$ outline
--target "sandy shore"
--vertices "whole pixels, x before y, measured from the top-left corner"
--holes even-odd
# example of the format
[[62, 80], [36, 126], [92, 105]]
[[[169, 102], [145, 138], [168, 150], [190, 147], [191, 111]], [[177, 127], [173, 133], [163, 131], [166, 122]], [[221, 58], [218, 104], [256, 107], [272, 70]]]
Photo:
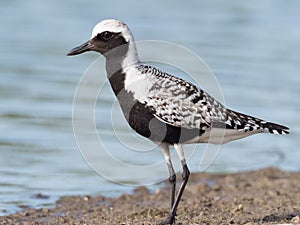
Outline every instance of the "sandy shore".
[[[189, 182], [178, 210], [176, 224], [188, 225], [207, 224], [300, 224], [300, 172], [284, 172], [277, 169], [268, 168], [262, 170], [232, 174], [210, 174], [202, 173], [192, 174], [191, 178]], [[143, 187], [136, 189], [132, 195], [124, 194], [117, 198], [108, 198], [101, 196], [96, 197], [82, 196], [64, 197], [57, 201], [55, 209], [26, 209], [21, 212], [7, 216], [0, 217], [0, 224], [25, 224], [77, 224], [84, 224], [91, 225], [95, 224], [108, 225], [114, 224], [125, 225], [146, 225], [155, 224], [167, 216], [168, 212], [168, 204], [169, 196], [167, 182], [165, 188], [159, 189], [154, 193], [150, 193], [147, 189]]]

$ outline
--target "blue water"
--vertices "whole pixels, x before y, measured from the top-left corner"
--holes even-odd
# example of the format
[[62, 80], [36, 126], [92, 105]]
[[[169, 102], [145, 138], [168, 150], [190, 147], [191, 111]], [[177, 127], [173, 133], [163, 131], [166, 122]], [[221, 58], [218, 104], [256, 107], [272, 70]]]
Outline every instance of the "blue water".
[[[137, 40], [160, 40], [173, 42], [186, 47], [199, 55], [214, 72], [224, 94], [226, 105], [233, 109], [286, 125], [291, 128], [291, 135], [285, 136], [259, 135], [224, 145], [215, 162], [208, 168], [209, 172], [230, 172], [255, 169], [272, 166], [287, 170], [300, 170], [299, 136], [300, 132], [299, 112], [300, 108], [300, 45], [299, 14], [300, 2], [279, 0], [267, 1], [195, 1], [181, 3], [172, 1], [130, 2], [123, 1], [113, 2], [92, 0], [88, 2], [74, 1], [0, 1], [0, 16], [1, 20], [0, 35], [0, 70], [0, 214], [11, 213], [24, 207], [52, 206], [58, 196], [82, 194], [100, 194], [114, 196], [123, 192], [131, 191], [132, 187], [109, 182], [90, 168], [77, 148], [72, 128], [72, 107], [74, 94], [81, 77], [90, 64], [99, 56], [95, 54], [87, 54], [71, 58], [65, 56], [66, 52], [89, 38], [92, 27], [99, 21], [106, 18], [122, 19], [129, 25]], [[108, 85], [103, 91], [97, 107], [97, 128], [115, 157], [131, 165], [142, 165], [151, 164], [163, 160], [160, 151], [152, 151], [147, 155], [134, 159], [134, 153], [125, 154], [111, 129], [111, 105], [114, 99]], [[147, 177], [129, 175], [121, 169], [100, 158], [95, 158], [104, 173], [115, 177], [115, 182], [125, 182], [135, 184], [147, 181]], [[137, 136], [126, 126], [122, 124], [121, 138], [141, 149], [153, 149], [153, 145]], [[198, 158], [197, 154], [190, 164], [192, 171], [198, 171]], [[168, 175], [165, 166], [148, 173]], [[122, 119], [117, 106], [113, 115]], [[48, 196], [48, 198], [35, 198], [38, 193]]]

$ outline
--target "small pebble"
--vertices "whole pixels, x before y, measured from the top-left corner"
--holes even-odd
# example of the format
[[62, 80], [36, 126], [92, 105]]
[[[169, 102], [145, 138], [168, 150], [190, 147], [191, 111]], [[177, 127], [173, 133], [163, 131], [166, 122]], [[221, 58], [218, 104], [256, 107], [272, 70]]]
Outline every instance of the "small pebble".
[[87, 196], [89, 195], [83, 197], [84, 202], [85, 201], [89, 201], [91, 198], [91, 196]]
[[39, 193], [34, 195], [31, 197], [38, 199], [48, 199], [51, 198], [47, 195], [44, 195], [44, 194]]
[[233, 212], [243, 211], [243, 205], [242, 204], [238, 204], [233, 210]]

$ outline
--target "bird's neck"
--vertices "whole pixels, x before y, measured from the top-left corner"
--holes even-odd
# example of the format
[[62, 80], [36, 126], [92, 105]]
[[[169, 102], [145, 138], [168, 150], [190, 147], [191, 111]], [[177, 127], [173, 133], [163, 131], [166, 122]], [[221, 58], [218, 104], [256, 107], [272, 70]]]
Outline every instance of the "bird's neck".
[[106, 68], [107, 76], [113, 91], [117, 98], [126, 119], [129, 120], [130, 107], [132, 107], [134, 103], [133, 95], [125, 90], [126, 68], [139, 64], [139, 60], [137, 52], [135, 45], [131, 45], [125, 44], [121, 49], [117, 50], [117, 54], [113, 54], [106, 57]]
[[139, 63], [139, 59], [135, 43], [134, 42], [131, 42], [124, 44], [111, 50], [104, 55], [106, 59], [106, 67], [108, 78], [120, 70], [123, 70], [128, 67]]
[[124, 88], [124, 82], [126, 74], [125, 73], [126, 68], [139, 64], [139, 59], [135, 43], [134, 42], [130, 42], [125, 44], [110, 51], [108, 52], [110, 53], [105, 54], [106, 62], [106, 70], [108, 79], [110, 83], [115, 94], [118, 95]]

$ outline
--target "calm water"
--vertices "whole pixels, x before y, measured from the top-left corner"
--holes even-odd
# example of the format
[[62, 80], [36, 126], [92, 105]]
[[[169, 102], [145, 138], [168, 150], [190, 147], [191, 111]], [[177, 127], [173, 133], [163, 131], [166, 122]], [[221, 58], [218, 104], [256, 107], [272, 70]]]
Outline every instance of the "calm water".
[[[299, 112], [300, 108], [300, 32], [299, 28], [300, 14], [300, 1], [294, 1], [250, 1], [233, 1], [225, 3], [221, 1], [192, 1], [188, 4], [181, 5], [172, 1], [152, 1], [151, 5], [140, 2], [130, 3], [123, 1], [111, 3], [93, 0], [88, 2], [72, 1], [1, 1], [0, 6], [1, 27], [0, 44], [1, 48], [0, 59], [1, 76], [0, 85], [0, 214], [12, 213], [24, 206], [36, 207], [43, 206], [51, 206], [59, 196], [81, 194], [101, 194], [113, 196], [126, 191], [130, 191], [132, 187], [112, 183], [101, 177], [88, 166], [76, 146], [72, 126], [72, 111], [73, 97], [78, 83], [85, 70], [98, 56], [94, 54], [86, 54], [79, 57], [69, 58], [64, 55], [66, 51], [88, 39], [93, 25], [104, 18], [116, 18], [124, 20], [131, 28], [137, 40], [161, 40], [174, 42], [190, 49], [202, 57], [214, 72], [223, 90], [226, 103], [231, 108], [286, 125], [291, 128], [292, 134], [288, 136], [259, 135], [243, 140], [224, 145], [217, 159], [207, 171], [216, 172], [249, 170], [270, 166], [274, 166], [287, 170], [300, 170], [299, 136], [300, 132]], [[114, 99], [109, 88], [105, 87], [102, 94], [105, 98], [97, 105], [97, 128], [116, 158], [133, 165], [152, 163], [162, 160], [161, 152], [152, 150], [150, 155], [134, 159], [134, 153], [125, 155], [111, 128], [110, 107]], [[100, 158], [99, 163], [105, 174], [117, 174], [117, 180], [135, 184], [147, 181], [147, 177], [131, 176]], [[147, 149], [154, 146], [138, 137], [130, 137], [134, 133], [125, 125], [121, 125], [120, 136], [138, 147]], [[200, 154], [190, 162], [192, 171], [197, 171]], [[166, 168], [150, 171], [156, 174], [167, 174]], [[45, 199], [34, 198], [39, 193], [49, 196]], [[115, 112], [122, 119], [116, 107]]]

